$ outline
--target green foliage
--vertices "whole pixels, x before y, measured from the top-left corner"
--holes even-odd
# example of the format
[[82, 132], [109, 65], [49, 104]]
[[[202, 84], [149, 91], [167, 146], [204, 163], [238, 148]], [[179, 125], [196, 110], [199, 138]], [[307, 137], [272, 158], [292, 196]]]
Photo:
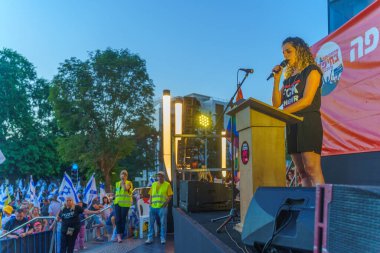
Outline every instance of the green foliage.
[[7, 49], [2, 49], [0, 54], [0, 147], [7, 159], [5, 163], [0, 166], [0, 175], [13, 179], [19, 177], [28, 176], [32, 174], [38, 177], [45, 177], [56, 175], [59, 169], [60, 165], [58, 154], [55, 147], [55, 137], [56, 125], [51, 114], [51, 107], [48, 100], [50, 85], [46, 80], [38, 79], [33, 65], [25, 58], [13, 50]]
[[58, 151], [65, 162], [78, 162], [81, 167], [89, 168], [102, 175], [106, 182], [107, 187], [111, 185], [110, 174], [113, 169], [117, 168], [120, 160], [131, 154], [138, 140], [137, 147], [148, 141], [146, 137], [150, 131], [153, 120], [154, 109], [153, 104], [154, 86], [147, 73], [145, 63], [138, 55], [132, 54], [127, 50], [119, 50], [107, 49], [103, 51], [98, 50], [89, 54], [89, 59], [84, 61], [74, 58], [66, 60], [59, 67], [58, 74], [54, 77], [50, 97], [58, 124], [63, 133], [58, 140]]

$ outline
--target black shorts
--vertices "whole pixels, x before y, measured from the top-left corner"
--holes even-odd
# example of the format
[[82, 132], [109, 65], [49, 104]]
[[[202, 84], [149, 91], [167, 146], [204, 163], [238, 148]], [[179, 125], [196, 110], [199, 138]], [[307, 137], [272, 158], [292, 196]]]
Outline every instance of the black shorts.
[[305, 152], [310, 152], [312, 151], [316, 153], [321, 154], [322, 147], [323, 131], [320, 113], [318, 112], [310, 112], [299, 115], [304, 118], [303, 122], [286, 126], [286, 136], [287, 150], [288, 154], [300, 153]]

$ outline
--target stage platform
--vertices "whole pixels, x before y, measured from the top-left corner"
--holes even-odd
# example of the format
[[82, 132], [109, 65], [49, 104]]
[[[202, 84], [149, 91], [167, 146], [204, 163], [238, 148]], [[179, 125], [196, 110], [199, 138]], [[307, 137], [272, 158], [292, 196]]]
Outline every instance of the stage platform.
[[174, 237], [174, 242], [175, 252], [179, 252], [183, 253], [190, 252], [198, 252], [213, 253], [222, 252], [226, 253], [239, 252], [250, 252], [255, 253], [257, 252], [247, 248], [242, 242], [240, 233], [233, 229], [233, 224], [231, 221], [220, 233], [216, 233], [216, 229], [222, 224], [224, 220], [222, 220], [212, 223], [211, 219], [225, 216], [230, 213], [226, 211], [209, 212], [185, 213], [181, 208], [173, 208], [173, 214], [175, 230]]

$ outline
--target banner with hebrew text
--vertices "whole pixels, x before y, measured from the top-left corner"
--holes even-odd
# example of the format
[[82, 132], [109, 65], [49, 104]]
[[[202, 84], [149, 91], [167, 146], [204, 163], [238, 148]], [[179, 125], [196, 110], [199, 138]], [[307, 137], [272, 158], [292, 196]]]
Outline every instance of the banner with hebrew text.
[[350, 20], [346, 24], [317, 43], [311, 48], [317, 62], [323, 72], [322, 99], [321, 113], [324, 131], [322, 156], [356, 153], [365, 152], [380, 151], [380, 49], [379, 42], [380, 20], [380, 1], [376, 1]]

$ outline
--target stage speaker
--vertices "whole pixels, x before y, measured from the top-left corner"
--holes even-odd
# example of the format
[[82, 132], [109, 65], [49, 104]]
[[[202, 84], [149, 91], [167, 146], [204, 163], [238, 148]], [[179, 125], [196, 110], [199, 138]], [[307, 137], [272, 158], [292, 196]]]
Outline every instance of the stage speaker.
[[376, 253], [380, 252], [380, 187], [370, 186], [331, 185], [317, 186], [316, 203], [315, 232], [314, 253], [344, 253], [351, 252]]
[[197, 181], [180, 181], [180, 208], [187, 212], [211, 211], [228, 210], [231, 208], [231, 202], [232, 196], [231, 189], [227, 188], [224, 184], [212, 183]]
[[261, 252], [265, 247], [279, 250], [284, 249], [290, 249], [294, 252], [313, 252], [314, 232], [315, 204], [315, 188], [300, 188], [296, 187], [292, 188], [278, 187], [259, 187], [256, 191], [247, 211], [242, 233], [242, 240], [244, 244], [255, 248]]

